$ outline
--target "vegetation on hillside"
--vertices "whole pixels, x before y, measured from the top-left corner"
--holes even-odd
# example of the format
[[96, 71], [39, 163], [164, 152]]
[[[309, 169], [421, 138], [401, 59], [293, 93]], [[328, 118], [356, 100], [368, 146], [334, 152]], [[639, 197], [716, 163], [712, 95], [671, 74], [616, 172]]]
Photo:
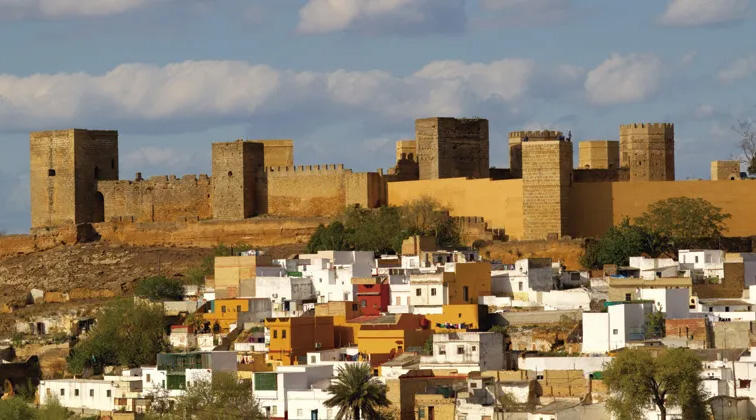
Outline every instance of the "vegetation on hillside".
[[38, 407], [33, 406], [22, 398], [18, 397], [14, 397], [6, 400], [0, 400], [0, 420], [64, 420], [74, 418], [70, 412], [65, 408], [61, 406], [57, 400], [53, 399]]
[[693, 351], [686, 348], [665, 349], [655, 358], [649, 351], [638, 349], [624, 349], [607, 366], [604, 371], [604, 381], [611, 395], [607, 402], [606, 408], [619, 420], [631, 420], [643, 418], [643, 410], [656, 407], [660, 412], [660, 419], [665, 420], [668, 409], [674, 406], [682, 407], [682, 418], [690, 420], [703, 420], [709, 418], [705, 401], [706, 397], [702, 383], [702, 364]]
[[135, 295], [141, 297], [149, 299], [153, 301], [171, 301], [182, 300], [184, 295], [183, 282], [177, 279], [169, 278], [162, 276], [152, 276], [139, 281], [135, 288]]
[[422, 197], [399, 207], [383, 207], [376, 209], [369, 209], [353, 207], [347, 208], [332, 221], [328, 226], [320, 225], [311, 237], [307, 247], [307, 252], [316, 252], [320, 250], [351, 250], [374, 251], [382, 253], [400, 253], [402, 241], [414, 235], [436, 236], [438, 245], [446, 247], [458, 246], [460, 242], [459, 228], [445, 207], [433, 198]]
[[589, 243], [580, 261], [583, 266], [590, 269], [600, 269], [606, 264], [627, 265], [631, 256], [649, 255], [654, 258], [666, 252], [671, 252], [693, 246], [698, 240], [720, 237], [727, 229], [725, 223], [731, 216], [702, 198], [675, 197], [652, 203], [644, 213], [632, 222], [627, 218], [618, 225], [610, 228], [604, 236], [597, 241]]
[[111, 302], [103, 308], [96, 318], [96, 324], [85, 338], [74, 346], [67, 360], [69, 371], [74, 374], [81, 374], [85, 368], [93, 368], [95, 372], [100, 372], [104, 366], [119, 366], [138, 367], [144, 364], [154, 364], [158, 353], [168, 350], [168, 345], [165, 339], [165, 331], [166, 327], [162, 305], [158, 304], [137, 303], [132, 299], [120, 299]]

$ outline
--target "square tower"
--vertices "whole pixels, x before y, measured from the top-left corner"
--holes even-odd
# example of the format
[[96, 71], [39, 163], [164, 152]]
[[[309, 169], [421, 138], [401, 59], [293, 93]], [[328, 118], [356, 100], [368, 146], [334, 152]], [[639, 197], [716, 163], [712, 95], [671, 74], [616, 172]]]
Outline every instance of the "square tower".
[[579, 151], [579, 169], [615, 169], [619, 168], [619, 141], [597, 140], [591, 141], [583, 141], [578, 143]]
[[286, 139], [288, 140], [249, 140], [249, 141], [262, 144], [264, 147], [264, 167], [294, 167], [294, 149], [293, 140]]
[[264, 163], [264, 144], [257, 142], [237, 140], [233, 142], [212, 143], [213, 218], [221, 220], [239, 220], [253, 216], [255, 209], [255, 184], [258, 171], [262, 171]]
[[522, 143], [522, 160], [524, 239], [544, 239], [551, 234], [555, 234], [560, 237], [567, 234], [569, 230], [569, 200], [573, 166], [573, 150], [572, 141], [527, 141]]
[[741, 162], [733, 160], [727, 160], [723, 161], [711, 161], [711, 181], [730, 180], [741, 180], [740, 174]]
[[674, 146], [674, 125], [670, 123], [640, 123], [636, 124], [620, 125], [620, 162], [621, 166], [629, 169], [630, 181], [675, 181]]
[[544, 130], [542, 131], [515, 131], [509, 133], [509, 149], [510, 171], [512, 178], [522, 178], [522, 142], [547, 141], [558, 141], [563, 135], [563, 133], [559, 131], [554, 131]]
[[97, 189], [98, 180], [118, 180], [118, 132], [80, 129], [33, 132], [30, 135], [30, 179], [31, 201], [31, 228], [53, 227], [68, 224], [92, 223], [104, 221], [104, 199]]
[[416, 137], [420, 179], [435, 179], [461, 177], [478, 178], [487, 178], [489, 174], [489, 139], [488, 120], [475, 118], [471, 119], [443, 118], [416, 119]]
[[417, 160], [417, 140], [401, 140], [396, 142], [396, 160], [397, 162], [405, 160], [416, 162]]

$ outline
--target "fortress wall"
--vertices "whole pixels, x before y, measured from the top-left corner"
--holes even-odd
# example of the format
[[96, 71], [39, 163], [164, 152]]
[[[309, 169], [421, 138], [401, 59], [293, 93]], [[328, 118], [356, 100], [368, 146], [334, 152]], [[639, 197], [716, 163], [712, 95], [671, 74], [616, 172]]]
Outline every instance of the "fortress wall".
[[309, 217], [311, 218], [260, 218], [235, 221], [203, 221], [196, 223], [169, 222], [161, 223], [135, 223], [109, 222], [94, 224], [94, 228], [103, 240], [137, 246], [165, 246], [210, 248], [220, 244], [246, 244], [257, 247], [263, 247], [302, 243], [306, 243], [319, 224], [329, 222], [324, 218]]
[[345, 199], [346, 205], [358, 205], [364, 208], [375, 208], [386, 202], [385, 189], [384, 182], [380, 174], [373, 172], [363, 172], [359, 173], [345, 173]]
[[667, 198], [683, 196], [706, 199], [733, 216], [727, 222], [729, 230], [725, 232], [725, 236], [747, 236], [756, 235], [756, 222], [754, 209], [756, 209], [756, 182], [744, 180], [710, 181], [684, 181], [634, 182], [604, 183], [574, 183], [571, 189], [570, 214], [572, 226], [571, 232], [574, 237], [596, 237], [602, 235], [609, 227], [622, 221], [625, 216], [632, 218], [639, 216], [647, 209], [648, 205]]
[[476, 216], [483, 217], [488, 224], [489, 229], [504, 229], [506, 234], [514, 239], [523, 237], [524, 232], [523, 223], [523, 188], [521, 179], [502, 180], [478, 179], [469, 180], [464, 178], [447, 178], [447, 179], [393, 182], [388, 183], [388, 205], [399, 205], [425, 195], [429, 195], [435, 198], [450, 209], [452, 216]]
[[47, 250], [63, 244], [73, 244], [77, 242], [82, 235], [77, 225], [69, 224], [57, 228], [48, 230], [39, 228], [39, 232], [27, 235], [8, 235], [0, 236], [0, 258]]
[[181, 178], [163, 176], [153, 177], [148, 180], [132, 181], [99, 181], [98, 190], [102, 193], [105, 200], [105, 221], [167, 222], [187, 220], [198, 220], [212, 218], [212, 202], [211, 198], [212, 186], [210, 178], [206, 175], [186, 175]]
[[249, 141], [262, 144], [264, 148], [264, 167], [289, 166], [294, 166], [294, 149], [293, 140], [288, 139], [286, 140], [247, 140]]
[[353, 174], [350, 170], [345, 170], [342, 165], [330, 165], [317, 165], [267, 168], [265, 176], [265, 186], [259, 189], [267, 192], [267, 214], [292, 217], [329, 216], [337, 214], [346, 206], [346, 177]]

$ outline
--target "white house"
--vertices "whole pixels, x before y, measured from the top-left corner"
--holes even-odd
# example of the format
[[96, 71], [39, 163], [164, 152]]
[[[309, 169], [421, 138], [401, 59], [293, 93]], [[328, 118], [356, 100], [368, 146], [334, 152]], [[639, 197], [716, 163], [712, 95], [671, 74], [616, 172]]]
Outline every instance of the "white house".
[[356, 295], [357, 286], [351, 283], [352, 277], [371, 277], [375, 264], [373, 252], [365, 251], [320, 251], [316, 254], [301, 254], [298, 263], [298, 271], [302, 272], [304, 276], [308, 276], [312, 278], [314, 288], [317, 295], [317, 302], [322, 303], [333, 301], [353, 301]]
[[518, 369], [533, 371], [540, 375], [546, 370], [583, 370], [585, 377], [589, 377], [590, 374], [604, 370], [605, 365], [611, 362], [613, 358], [608, 356], [592, 356], [570, 357], [543, 357], [538, 356], [534, 357], [527, 357], [518, 360]]
[[511, 296], [515, 299], [524, 301], [528, 300], [528, 292], [535, 291], [547, 292], [552, 290], [554, 285], [554, 279], [551, 259], [543, 258], [534, 259], [523, 259], [516, 261], [514, 265], [504, 265], [492, 267], [491, 278], [491, 293], [498, 296]]
[[639, 277], [645, 280], [653, 280], [657, 278], [678, 277], [680, 268], [677, 262], [670, 258], [649, 258], [641, 256], [629, 257], [629, 266], [637, 270]]
[[665, 319], [675, 319], [686, 318], [690, 316], [690, 307], [689, 302], [690, 294], [687, 288], [672, 289], [668, 288], [641, 288], [639, 297], [643, 300], [653, 300], [655, 308], [666, 314]]
[[680, 270], [686, 270], [690, 272], [690, 277], [694, 280], [700, 280], [708, 278], [715, 278], [720, 279], [724, 278], [724, 269], [725, 255], [724, 251], [718, 250], [679, 250], [678, 255]]
[[76, 413], [91, 414], [99, 414], [103, 411], [107, 412], [119, 410], [131, 412], [137, 411], [136, 401], [140, 399], [143, 387], [140, 369], [131, 369], [118, 376], [105, 375], [103, 379], [69, 379], [47, 380], [41, 381], [39, 385], [39, 393], [40, 403], [44, 404], [52, 399], [56, 399], [63, 406]]
[[282, 276], [278, 277], [266, 276], [261, 277], [257, 277], [255, 281], [255, 295], [258, 297], [267, 297], [271, 299], [272, 305], [272, 317], [300, 316], [305, 310], [306, 303], [315, 303], [317, 296], [311, 277], [300, 277]]
[[[297, 391], [310, 391], [314, 388], [323, 389], [333, 376], [334, 369], [332, 365], [324, 364], [311, 365], [278, 366], [274, 372], [257, 372], [253, 374], [253, 392], [268, 417], [285, 417], [288, 412], [288, 418], [292, 418], [292, 413], [289, 404], [288, 394]], [[308, 395], [296, 395], [295, 410], [306, 410], [319, 409], [318, 402], [322, 402], [313, 395]], [[311, 411], [306, 411], [308, 418]]]
[[199, 380], [211, 380], [213, 373], [226, 373], [236, 375], [237, 371], [237, 356], [235, 351], [214, 351], [210, 352], [168, 353], [161, 353], [157, 355], [157, 366], [143, 366], [141, 370], [141, 379], [144, 385], [144, 393], [149, 394], [166, 394], [171, 397], [176, 397], [182, 395], [186, 387]]
[[170, 330], [169, 341], [172, 347], [179, 349], [192, 349], [197, 347], [197, 340], [193, 330], [193, 327], [181, 325], [173, 325]]
[[607, 312], [595, 313], [583, 312], [583, 333], [582, 352], [588, 354], [602, 354], [612, 350], [624, 348], [628, 342], [645, 340], [647, 316], [655, 310], [652, 302], [632, 303], [618, 302], [609, 306]]
[[433, 356], [421, 356], [419, 369], [454, 369], [461, 373], [467, 373], [475, 371], [503, 370], [504, 351], [502, 334], [495, 332], [460, 332], [462, 333], [433, 334]]

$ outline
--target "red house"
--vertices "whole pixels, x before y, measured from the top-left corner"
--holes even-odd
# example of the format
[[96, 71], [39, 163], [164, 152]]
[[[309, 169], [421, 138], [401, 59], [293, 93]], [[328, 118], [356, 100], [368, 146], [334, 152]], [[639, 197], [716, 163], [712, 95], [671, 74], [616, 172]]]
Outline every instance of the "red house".
[[357, 292], [356, 301], [362, 314], [367, 316], [378, 315], [382, 312], [386, 313], [390, 300], [390, 290], [387, 278], [373, 277], [368, 278], [352, 278], [352, 284], [357, 286]]

